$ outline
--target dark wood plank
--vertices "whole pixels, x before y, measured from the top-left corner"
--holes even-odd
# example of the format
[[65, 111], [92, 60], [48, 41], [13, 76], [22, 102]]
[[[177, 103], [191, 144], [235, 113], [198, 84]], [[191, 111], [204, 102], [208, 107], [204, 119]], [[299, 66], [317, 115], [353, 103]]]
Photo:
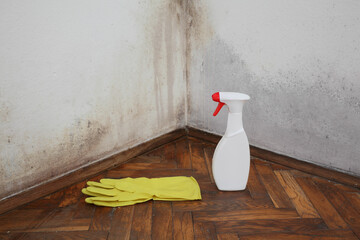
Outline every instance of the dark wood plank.
[[42, 226], [31, 229], [27, 229], [23, 231], [25, 232], [55, 232], [60, 231], [58, 232], [65, 231], [86, 231], [89, 229], [89, 225], [91, 221], [90, 219], [77, 219], [66, 222], [63, 222], [59, 221], [53, 226]]
[[276, 219], [258, 220], [260, 219], [252, 220], [234, 221], [218, 222], [214, 222], [218, 233], [236, 232], [240, 235], [248, 235], [258, 233], [284, 232], [307, 232], [319, 230], [323, 229], [327, 229], [325, 223], [320, 219], [310, 218], [312, 219], [297, 219]]
[[58, 208], [43, 219], [33, 229], [29, 229], [25, 231], [38, 232], [43, 232], [64, 231], [84, 231], [89, 229], [91, 222], [91, 218], [73, 218], [77, 210], [76, 208]]
[[202, 200], [205, 201], [222, 200], [226, 201], [231, 200], [235, 201], [236, 200], [241, 200], [248, 201], [252, 200], [252, 198], [249, 192], [250, 191], [245, 190], [243, 191], [219, 191], [207, 193], [203, 193], [202, 196]]
[[163, 162], [172, 162], [176, 164], [177, 164], [176, 159], [176, 144], [175, 142], [171, 142], [165, 145], [164, 146], [164, 150], [163, 154], [164, 154], [162, 163]]
[[286, 166], [274, 163], [271, 163], [271, 166], [273, 170], [291, 170], [291, 168], [287, 167]]
[[210, 193], [215, 194], [220, 191], [218, 189], [215, 184], [215, 183], [208, 182], [202, 181], [197, 183], [199, 184], [202, 194], [203, 193]]
[[206, 132], [192, 127], [188, 127], [186, 128], [188, 136], [193, 137], [197, 139], [201, 139], [201, 140], [216, 144], [220, 141], [221, 137], [221, 136], [211, 133]]
[[243, 220], [266, 219], [290, 219], [299, 218], [299, 216], [295, 210], [291, 209], [250, 209], [252, 210], [247, 210], [225, 211], [209, 211], [193, 212], [193, 217], [195, 221], [237, 221]]
[[99, 174], [95, 176], [93, 176], [87, 179], [86, 182], [89, 181], [94, 181], [98, 182], [102, 179], [105, 178], [107, 171], [104, 171]]
[[315, 240], [313, 239], [320, 240], [339, 240], [343, 239], [350, 240], [354, 240], [358, 239], [356, 237], [351, 231], [347, 230], [324, 230], [322, 231], [316, 231], [304, 233], [274, 233], [258, 234], [243, 236], [241, 236], [241, 239], [250, 240], [280, 240], [278, 239], [287, 240]]
[[216, 230], [214, 224], [210, 222], [195, 222], [194, 226], [195, 238], [197, 240], [216, 240], [217, 238]]
[[334, 208], [333, 206], [324, 195], [313, 181], [309, 178], [297, 178], [297, 181], [314, 206], [317, 210], [319, 214], [330, 229], [342, 229], [349, 228], [345, 222], [342, 218]]
[[308, 178], [312, 177], [312, 175], [301, 171], [292, 169], [291, 171], [290, 169], [290, 171], [293, 176], [293, 177], [298, 178]]
[[130, 239], [151, 239], [152, 221], [152, 205], [153, 203], [154, 202], [150, 201], [145, 203], [140, 204], [136, 204], [134, 207], [134, 213], [131, 230], [130, 237]]
[[79, 197], [78, 202], [74, 210], [74, 212], [73, 219], [88, 218], [92, 219], [93, 216], [95, 211], [95, 205], [87, 204], [85, 201], [85, 196], [84, 196], [80, 198]]
[[174, 240], [181, 240], [194, 239], [194, 229], [192, 217], [191, 212], [174, 212], [173, 215], [173, 230], [174, 230], [173, 234]]
[[347, 200], [342, 193], [340, 189], [336, 188], [333, 183], [325, 181], [321, 181], [317, 179], [316, 182], [318, 186], [320, 186], [321, 191], [324, 193], [327, 198], [333, 205], [337, 211], [340, 215], [350, 227], [357, 237], [360, 238], [360, 214], [354, 208]]
[[239, 239], [238, 234], [232, 233], [224, 233], [220, 234], [217, 234], [217, 239], [220, 240], [237, 240]]
[[360, 212], [360, 193], [358, 192], [343, 192], [345, 197], [346, 197], [349, 202], [358, 212], [359, 214]]
[[194, 174], [197, 180], [200, 181], [207, 181], [205, 182], [211, 181], [210, 176], [208, 171], [208, 167], [205, 160], [204, 156], [204, 152], [203, 148], [202, 143], [197, 143], [193, 141], [189, 141], [190, 143], [190, 151], [191, 155], [192, 169], [194, 170]]
[[256, 163], [255, 165], [258, 172], [261, 180], [267, 191], [276, 208], [293, 208], [293, 206], [288, 196], [277, 179], [273, 171], [269, 165], [262, 164]]
[[65, 187], [78, 182], [95, 175], [105, 170], [113, 167], [125, 162], [134, 157], [142, 154], [150, 150], [185, 136], [186, 133], [184, 129], [179, 129], [163, 135], [122, 152], [98, 162], [78, 169], [55, 179], [50, 180], [45, 183], [33, 188], [24, 191], [11, 197], [0, 200], [0, 214], [15, 208], [23, 204], [30, 202], [39, 198], [55, 192]]
[[318, 218], [320, 217], [310, 201], [305, 194], [292, 175], [290, 171], [284, 170], [280, 170], [282, 171], [276, 170], [278, 171], [274, 171], [274, 172], [278, 179], [280, 183], [283, 187], [285, 191], [290, 198], [297, 211], [302, 218]]
[[120, 207], [115, 209], [113, 214], [110, 231], [109, 232], [108, 240], [113, 240], [122, 239], [126, 240], [130, 239], [130, 235], [132, 226], [134, 211], [134, 206], [127, 206], [125, 207]]
[[[347, 185], [345, 185], [338, 183], [335, 182], [336, 187], [342, 190], [342, 191], [349, 192], [359, 192], [359, 188], [352, 187]], [[313, 176], [311, 177], [318, 178], [320, 177]]]
[[53, 209], [59, 206], [60, 201], [61, 200], [57, 199], [41, 198], [43, 199], [38, 199], [27, 204], [22, 206], [19, 208], [17, 209]]
[[82, 182], [75, 184], [69, 187], [64, 190], [64, 196], [62, 200], [59, 204], [59, 207], [65, 207], [77, 203], [79, 198], [83, 195], [81, 191], [81, 189], [85, 187], [86, 185], [86, 181], [82, 181]]
[[114, 169], [112, 169], [112, 171], [129, 170], [140, 170], [159, 169], [167, 169], [176, 168], [176, 162], [174, 161], [168, 161], [170, 162], [151, 163], [142, 163], [134, 162], [136, 163], [131, 162], [123, 164], [120, 166]]
[[257, 200], [252, 199], [244, 200], [221, 199], [217, 200], [213, 200], [193, 201], [189, 201], [173, 202], [173, 207], [174, 211], [222, 211], [220, 210], [229, 211], [243, 209], [256, 209], [273, 208], [273, 205], [269, 201], [262, 199], [255, 199]]
[[101, 207], [96, 207], [93, 219], [92, 220], [90, 227], [90, 230], [99, 231], [109, 231], [111, 226], [111, 222], [115, 208]]
[[261, 182], [258, 175], [257, 171], [254, 164], [254, 163], [253, 159], [250, 164], [250, 169], [249, 176], [248, 180], [247, 187], [253, 199], [260, 199], [267, 198], [269, 197], [267, 192], [264, 186]]
[[98, 231], [94, 232], [84, 231], [69, 231], [63, 232], [59, 231], [61, 232], [36, 232], [18, 233], [20, 232], [14, 233], [7, 233], [1, 234], [0, 232], [0, 239], [7, 240], [55, 240], [53, 239], [60, 240], [70, 240], [77, 239], [82, 240], [80, 239], [87, 240], [106, 240], [107, 238], [108, 233], [105, 231]]
[[178, 168], [192, 169], [191, 162], [189, 147], [189, 143], [187, 138], [185, 139], [183, 139], [176, 142], [176, 158], [178, 165], [177, 163]]
[[215, 148], [213, 147], [205, 147], [204, 149], [204, 153], [206, 165], [207, 166], [210, 177], [210, 181], [213, 183], [215, 182], [214, 180], [212, 168], [212, 160]]
[[199, 158], [204, 158], [204, 155], [203, 142], [200, 141], [200, 142], [195, 141], [191, 140], [189, 140], [189, 147], [191, 156], [195, 156]]
[[51, 209], [49, 210], [43, 209], [16, 209], [1, 215], [0, 216], [0, 232], [9, 231], [20, 230], [31, 229], [37, 225], [43, 219], [50, 213], [54, 210]]
[[168, 239], [172, 239], [173, 233], [172, 207], [171, 202], [155, 201], [153, 202], [152, 225], [152, 229], [151, 233], [152, 235], [152, 239], [157, 239], [161, 240], [162, 239], [166, 240]]
[[[156, 158], [160, 158], [162, 162], [164, 153], [164, 146], [167, 144], [163, 144], [165, 145], [162, 145], [156, 148], [154, 148], [147, 152], [137, 157], [138, 158], [143, 158], [145, 159], [149, 157]], [[185, 137], [185, 136], [178, 138], [181, 139]]]
[[60, 190], [44, 197], [46, 199], [51, 199], [62, 200], [62, 199], [64, 195], [64, 191]]
[[133, 163], [158, 163], [162, 162], [163, 156], [164, 155], [158, 156], [151, 156], [145, 155], [141, 155], [136, 157], [135, 157], [130, 160]]

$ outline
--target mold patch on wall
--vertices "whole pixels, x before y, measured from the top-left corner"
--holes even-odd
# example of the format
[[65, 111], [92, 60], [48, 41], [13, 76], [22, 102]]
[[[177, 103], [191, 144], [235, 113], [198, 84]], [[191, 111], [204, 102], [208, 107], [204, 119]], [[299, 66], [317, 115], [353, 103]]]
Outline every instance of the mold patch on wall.
[[[64, 129], [62, 135], [50, 140], [36, 141], [32, 141], [30, 146], [22, 143], [18, 136], [8, 138], [8, 145], [1, 144], [9, 150], [2, 153], [2, 159], [0, 167], [0, 179], [1, 183], [0, 190], [1, 194], [0, 199], [8, 195], [12, 192], [16, 192], [21, 190], [25, 187], [30, 187], [47, 180], [55, 177], [72, 170], [93, 160], [97, 159], [89, 156], [93, 148], [97, 146], [105, 135], [108, 134], [108, 128], [97, 121], [85, 120], [76, 120], [71, 127]], [[21, 161], [16, 161], [16, 159], [21, 159]]]
[[[216, 118], [211, 116], [217, 104], [211, 101], [211, 93], [218, 91], [237, 91], [249, 94], [251, 99], [244, 107], [244, 125], [251, 144], [302, 160], [356, 175], [360, 174], [359, 150], [360, 120], [359, 108], [360, 76], [359, 67], [360, 22], [358, 16], [360, 5], [354, 0], [341, 5], [333, 2], [331, 9], [326, 2], [313, 2], [310, 9], [299, 0], [286, 5], [283, 1], [263, 2], [244, 2], [229, 1], [225, 2], [207, 2], [215, 38], [203, 49], [192, 53], [191, 74], [189, 84], [189, 125], [222, 135], [226, 127], [226, 111], [221, 111]], [[281, 11], [270, 11], [281, 6]]]
[[1, 109], [0, 136], [0, 186], [1, 198], [56, 177], [110, 155], [124, 150], [185, 125], [184, 111], [185, 87], [185, 38], [182, 15], [183, 11], [175, 2], [169, 0], [139, 1], [119, 1], [99, 2], [94, 0], [75, 2], [66, 1], [55, 3], [41, 0], [35, 3], [3, 3], [1, 11], [0, 20], [0, 32], [5, 32], [0, 39], [0, 77], [2, 84], [0, 91], [0, 105]]

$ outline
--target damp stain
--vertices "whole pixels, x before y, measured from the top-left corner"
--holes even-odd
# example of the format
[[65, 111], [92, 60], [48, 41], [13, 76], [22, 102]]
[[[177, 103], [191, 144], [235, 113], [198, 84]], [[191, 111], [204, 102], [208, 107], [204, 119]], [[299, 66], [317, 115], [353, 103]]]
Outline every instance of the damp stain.
[[[96, 157], [88, 158], [87, 155], [93, 155], [92, 151], [101, 141], [110, 130], [107, 126], [95, 120], [90, 121], [76, 120], [72, 126], [64, 130], [63, 133], [51, 142], [39, 142], [35, 144], [42, 148], [37, 151], [32, 153], [23, 146], [18, 146], [21, 149], [19, 158], [24, 159], [17, 166], [2, 166], [4, 173], [12, 173], [16, 172], [16, 175], [6, 176], [9, 174], [2, 174], [0, 186], [1, 192], [0, 199], [22, 190], [61, 175], [79, 167], [96, 159]], [[91, 122], [90, 126], [87, 124]], [[56, 144], [53, 142], [59, 142]]]
[[4, 122], [8, 121], [10, 112], [10, 106], [4, 102], [2, 104], [0, 101], [0, 122]]
[[[156, 110], [159, 127], [166, 121], [173, 118], [176, 113], [173, 96], [175, 90], [176, 70], [176, 64], [179, 64], [178, 55], [181, 54], [183, 69], [183, 79], [185, 82], [185, 88], [188, 89], [188, 83], [190, 75], [191, 55], [192, 49], [197, 49], [209, 42], [213, 35], [211, 26], [209, 26], [207, 4], [203, 1], [177, 0], [168, 0], [164, 7], [155, 13], [152, 19], [149, 23], [148, 29], [152, 30], [153, 54], [154, 82]], [[184, 90], [185, 101], [187, 101], [188, 95]], [[182, 44], [176, 43], [178, 40]]]

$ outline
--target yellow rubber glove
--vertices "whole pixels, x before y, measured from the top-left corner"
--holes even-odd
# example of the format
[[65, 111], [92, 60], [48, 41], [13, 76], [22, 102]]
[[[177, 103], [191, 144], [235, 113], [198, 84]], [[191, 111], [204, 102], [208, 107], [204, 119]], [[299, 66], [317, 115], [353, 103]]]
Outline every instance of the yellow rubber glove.
[[114, 207], [132, 205], [138, 203], [144, 202], [152, 199], [151, 195], [144, 193], [133, 193], [121, 191], [111, 186], [95, 182], [90, 181], [86, 183], [90, 186], [81, 190], [83, 193], [93, 197], [85, 198], [85, 202], [101, 206], [105, 206]]
[[101, 206], [107, 206], [112, 207], [125, 206], [147, 201], [152, 199], [157, 200], [171, 201], [194, 200], [201, 199], [201, 195], [199, 185], [193, 177], [165, 177], [163, 178], [134, 178], [112, 179], [101, 179], [100, 183], [91, 181], [88, 182], [89, 187], [82, 189], [83, 193], [93, 197], [86, 198], [85, 202]]
[[152, 195], [154, 200], [178, 201], [185, 200], [197, 200], [201, 199], [201, 195], [200, 188], [196, 180], [192, 177], [187, 177], [179, 176], [177, 177], [148, 178], [143, 177], [141, 178], [134, 178], [112, 179], [101, 179], [100, 182], [107, 186], [115, 186], [115, 188], [121, 191], [132, 192], [138, 192], [147, 193], [150, 195]]

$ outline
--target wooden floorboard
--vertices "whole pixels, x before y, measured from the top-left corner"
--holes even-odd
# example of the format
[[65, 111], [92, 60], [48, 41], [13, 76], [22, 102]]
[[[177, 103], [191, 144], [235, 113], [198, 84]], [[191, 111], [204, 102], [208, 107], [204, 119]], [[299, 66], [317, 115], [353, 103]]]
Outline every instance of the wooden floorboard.
[[97, 181], [102, 178], [188, 176], [193, 176], [198, 180], [202, 194], [202, 201], [186, 201], [176, 202], [150, 201], [126, 207], [112, 208], [94, 206], [84, 203], [85, 196], [80, 191], [87, 181], [82, 180], [65, 188], [0, 215], [0, 239], [149, 239], [219, 239], [360, 239], [360, 189], [342, 184], [263, 159], [252, 157], [248, 185], [244, 191], [230, 192], [218, 192], [211, 173], [211, 163], [215, 145], [193, 136], [180, 138], [136, 156], [125, 164], [109, 169], [87, 179]]

